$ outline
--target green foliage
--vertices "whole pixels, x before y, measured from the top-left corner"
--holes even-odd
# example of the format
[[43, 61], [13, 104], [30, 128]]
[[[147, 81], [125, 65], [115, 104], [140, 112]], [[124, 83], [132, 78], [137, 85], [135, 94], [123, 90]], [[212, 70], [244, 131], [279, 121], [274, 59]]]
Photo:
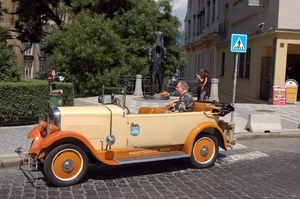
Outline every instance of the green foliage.
[[[34, 80], [36, 81], [29, 82], [21, 81], [16, 83], [8, 82], [0, 82], [0, 122], [1, 126], [6, 125], [19, 125], [24, 124], [37, 123], [39, 119], [46, 110], [47, 104], [46, 105], [47, 96], [46, 92], [47, 88], [46, 84], [42, 85], [40, 83], [44, 81], [40, 81]], [[33, 92], [36, 95], [32, 95]]]
[[[37, 123], [41, 119], [45, 119], [48, 111], [49, 106], [48, 101], [49, 93], [49, 89], [48, 82], [46, 81], [30, 79], [21, 79], [21, 82], [0, 82], [0, 126], [15, 125], [21, 125]], [[64, 93], [63, 100], [65, 106], [73, 106], [73, 85], [70, 83], [56, 83], [56, 89], [63, 89]]]
[[126, 70], [126, 66], [124, 63], [124, 49], [122, 41], [118, 34], [116, 34], [110, 20], [105, 18], [101, 15], [94, 15], [92, 18], [90, 14], [83, 13], [78, 14], [73, 22], [65, 25], [66, 31], [57, 31], [47, 39], [46, 45], [48, 49], [51, 49], [53, 54], [49, 58], [50, 62], [59, 68], [60, 71], [63, 71], [67, 74], [72, 74], [70, 80], [80, 89], [83, 94], [99, 94], [101, 88], [104, 83], [110, 85], [116, 83], [116, 78]]
[[20, 80], [21, 69], [20, 68], [17, 63], [17, 58], [15, 54], [10, 46], [7, 46], [6, 41], [9, 37], [9, 35], [8, 30], [2, 27], [0, 27], [0, 81], [7, 81], [5, 82], [11, 81], [15, 82]]
[[179, 35], [177, 28], [180, 24], [178, 18], [171, 15], [172, 8], [167, 0], [162, 1], [158, 4], [153, 1], [145, 0], [138, 1], [134, 0], [116, 1], [118, 0], [104, 1], [89, 0], [85, 1], [77, 0], [72, 2], [71, 9], [76, 16], [72, 23], [66, 24], [61, 30], [57, 30], [46, 38], [45, 46], [48, 54], [50, 62], [58, 68], [57, 70], [65, 72], [70, 75], [70, 79], [81, 93], [89, 95], [95, 95], [100, 93], [102, 85], [109, 86], [114, 86], [120, 76], [141, 74], [145, 76], [149, 75], [148, 52], [153, 44], [152, 37], [154, 31], [159, 23], [164, 34], [164, 39], [168, 52], [168, 57], [167, 70], [165, 74], [167, 77], [176, 69], [178, 69], [185, 64], [183, 48], [176, 43], [175, 37]]
[[19, 16], [15, 22], [14, 27], [19, 33], [17, 38], [23, 42], [39, 43], [43, 37], [43, 27], [48, 21], [52, 21], [56, 23], [60, 27], [63, 22], [58, 15], [62, 13], [57, 13], [57, 9], [60, 5], [61, 0], [38, 0], [34, 1], [30, 0], [14, 0], [18, 6], [15, 13], [13, 13], [9, 10], [7, 8], [3, 8], [3, 11], [8, 14], [14, 14]]
[[[58, 71], [64, 72], [69, 75], [69, 79], [81, 93], [91, 95], [99, 94], [102, 85], [109, 86], [114, 86], [120, 76], [141, 74], [145, 76], [149, 75], [148, 53], [153, 44], [152, 38], [153, 32], [159, 24], [164, 34], [164, 39], [168, 54], [168, 61], [166, 68], [165, 76], [169, 76], [174, 70], [182, 68], [185, 64], [184, 51], [182, 45], [177, 43], [175, 38], [180, 35], [176, 28], [181, 24], [177, 17], [171, 15], [172, 9], [169, 0], [162, 0], [158, 2], [151, 0], [51, 0], [15, 0], [17, 6], [17, 11], [18, 19], [15, 24], [15, 28], [20, 32], [18, 37], [21, 41], [38, 42], [43, 38], [43, 30], [50, 31], [53, 33], [46, 38], [46, 50], [51, 64], [55, 66]], [[75, 18], [72, 23], [64, 24], [60, 17], [62, 13], [67, 13]], [[56, 24], [58, 28], [53, 28], [47, 21], [52, 21]]]

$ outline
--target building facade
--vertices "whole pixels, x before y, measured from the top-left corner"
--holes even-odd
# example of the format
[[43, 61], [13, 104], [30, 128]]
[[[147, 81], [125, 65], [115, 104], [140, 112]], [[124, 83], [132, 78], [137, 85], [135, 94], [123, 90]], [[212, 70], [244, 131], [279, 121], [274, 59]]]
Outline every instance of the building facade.
[[[40, 73], [45, 72], [53, 67], [47, 62], [46, 56], [42, 48], [42, 43], [33, 43], [30, 48], [30, 43], [25, 43], [21, 42], [16, 38], [18, 33], [13, 30], [13, 25], [18, 16], [2, 13], [3, 15], [0, 22], [0, 25], [9, 29], [11, 37], [7, 42], [8, 44], [13, 46], [13, 49], [17, 56], [18, 62], [22, 70], [22, 78], [33, 78], [36, 74]], [[1, 0], [2, 2], [1, 4], [2, 8], [6, 8], [11, 13], [16, 11], [17, 5], [16, 1], [6, 0]]]
[[[200, 67], [209, 69], [212, 78], [220, 79], [218, 87], [220, 101], [228, 102], [232, 101], [234, 76], [236, 60], [236, 54], [231, 51], [231, 34], [245, 34], [248, 36], [246, 53], [239, 53], [237, 61], [236, 102], [257, 102], [261, 100], [272, 102], [272, 86], [284, 86], [286, 81], [286, 70], [289, 65], [292, 69], [293, 79], [299, 82], [300, 72], [300, 22], [296, 19], [300, 16], [298, 9], [300, 6], [300, 1], [296, 0], [258, 0], [254, 1], [248, 0], [189, 0], [187, 13], [185, 21], [185, 26], [186, 30], [185, 41], [188, 63], [184, 73], [186, 77], [193, 77]], [[254, 6], [253, 2], [258, 4]]]
[[[40, 73], [45, 73], [49, 70], [53, 68], [55, 69], [55, 67], [48, 63], [47, 57], [43, 49], [43, 41], [39, 43], [33, 43], [30, 47], [30, 43], [26, 43], [20, 42], [17, 38], [17, 32], [15, 32], [13, 27], [14, 23], [17, 18], [17, 15], [13, 15], [7, 14], [3, 12], [2, 15], [3, 15], [0, 19], [0, 26], [8, 28], [10, 30], [11, 38], [7, 42], [8, 44], [13, 46], [13, 49], [17, 56], [18, 62], [22, 70], [22, 78], [32, 78], [36, 75]], [[3, 8], [5, 8], [11, 13], [15, 12], [17, 8], [17, 3], [13, 0], [0, 0], [1, 6]], [[63, 14], [59, 16], [64, 23], [73, 21], [71, 15], [67, 14]], [[49, 21], [44, 28], [45, 35], [55, 26], [53, 22]]]

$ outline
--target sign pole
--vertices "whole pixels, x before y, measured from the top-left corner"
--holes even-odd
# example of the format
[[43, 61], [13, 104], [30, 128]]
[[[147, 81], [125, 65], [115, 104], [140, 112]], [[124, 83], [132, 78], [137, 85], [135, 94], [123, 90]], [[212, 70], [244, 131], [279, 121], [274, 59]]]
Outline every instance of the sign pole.
[[[239, 53], [246, 53], [247, 47], [247, 35], [243, 34], [232, 34], [231, 37], [231, 44], [230, 48], [231, 52], [232, 52], [236, 53], [235, 59], [234, 78], [233, 85], [232, 104], [233, 108], [235, 105], [236, 90], [237, 74], [237, 69], [238, 65]], [[234, 120], [234, 112], [231, 112], [231, 122], [235, 121]]]
[[[234, 75], [233, 88], [232, 103], [233, 108], [235, 105], [235, 101], [236, 89], [237, 75], [237, 71], [238, 61], [239, 53], [236, 53], [235, 60], [235, 64]], [[232, 111], [231, 114], [231, 122], [235, 121], [234, 120], [234, 111]]]

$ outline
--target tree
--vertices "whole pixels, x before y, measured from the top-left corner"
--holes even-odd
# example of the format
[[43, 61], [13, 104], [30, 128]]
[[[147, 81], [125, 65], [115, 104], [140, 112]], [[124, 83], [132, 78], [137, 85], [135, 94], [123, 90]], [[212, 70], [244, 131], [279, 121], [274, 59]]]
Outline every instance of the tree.
[[[19, 37], [22, 41], [39, 42], [43, 36], [43, 32], [48, 21], [51, 20], [55, 22], [58, 28], [53, 31], [46, 39], [45, 46], [50, 62], [59, 70], [71, 74], [70, 78], [73, 82], [83, 93], [90, 94], [98, 94], [100, 89], [103, 84], [110, 86], [115, 84], [120, 75], [134, 75], [138, 74], [149, 75], [147, 58], [149, 49], [152, 45], [152, 35], [158, 23], [164, 33], [165, 46], [168, 48], [168, 61], [166, 75], [185, 64], [183, 49], [177, 44], [175, 39], [178, 34], [177, 27], [181, 24], [177, 17], [171, 15], [172, 9], [169, 0], [162, 0], [157, 3], [153, 0], [84, 0], [38, 0], [33, 2], [30, 0], [15, 0], [19, 6], [15, 13], [19, 17], [15, 26], [20, 33]], [[73, 23], [64, 24], [59, 16], [66, 11], [74, 17]]]
[[[59, 9], [61, 0], [37, 0], [33, 1], [29, 0], [11, 0], [17, 5], [16, 10], [10, 10], [7, 8], [1, 8], [1, 11], [7, 14], [14, 15], [18, 16], [15, 22], [14, 27], [19, 34], [17, 38], [23, 42], [38, 43], [42, 40], [43, 36], [43, 26], [49, 21], [53, 21], [59, 27], [61, 27], [63, 23], [59, 16], [58, 7]], [[66, 0], [65, 3], [71, 3]]]
[[55, 31], [55, 33], [47, 38], [45, 45], [52, 53], [49, 57], [51, 63], [55, 65], [60, 70], [72, 75], [69, 78], [80, 90], [83, 94], [98, 94], [102, 85], [110, 85], [115, 84], [117, 79], [126, 69], [124, 62], [124, 45], [119, 35], [115, 33], [113, 23], [102, 15], [94, 14], [92, 18], [89, 13], [79, 13], [72, 23], [66, 24], [65, 31]]
[[8, 30], [2, 27], [0, 27], [0, 81], [14, 81], [12, 82], [20, 81], [20, 77], [21, 71], [20, 67], [18, 67], [17, 62], [17, 58], [10, 45], [9, 47], [6, 42], [9, 38], [10, 36]]

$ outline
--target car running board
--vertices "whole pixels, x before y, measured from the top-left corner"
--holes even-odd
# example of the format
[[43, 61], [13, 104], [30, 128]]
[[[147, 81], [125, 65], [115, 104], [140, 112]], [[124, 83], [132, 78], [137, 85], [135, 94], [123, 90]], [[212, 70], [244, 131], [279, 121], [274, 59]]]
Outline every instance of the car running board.
[[189, 157], [189, 155], [185, 153], [181, 152], [171, 152], [168, 154], [163, 154], [148, 156], [137, 157], [127, 158], [123, 158], [115, 159], [120, 165], [129, 164], [140, 163], [147, 162], [158, 161], [174, 159], [185, 158]]

